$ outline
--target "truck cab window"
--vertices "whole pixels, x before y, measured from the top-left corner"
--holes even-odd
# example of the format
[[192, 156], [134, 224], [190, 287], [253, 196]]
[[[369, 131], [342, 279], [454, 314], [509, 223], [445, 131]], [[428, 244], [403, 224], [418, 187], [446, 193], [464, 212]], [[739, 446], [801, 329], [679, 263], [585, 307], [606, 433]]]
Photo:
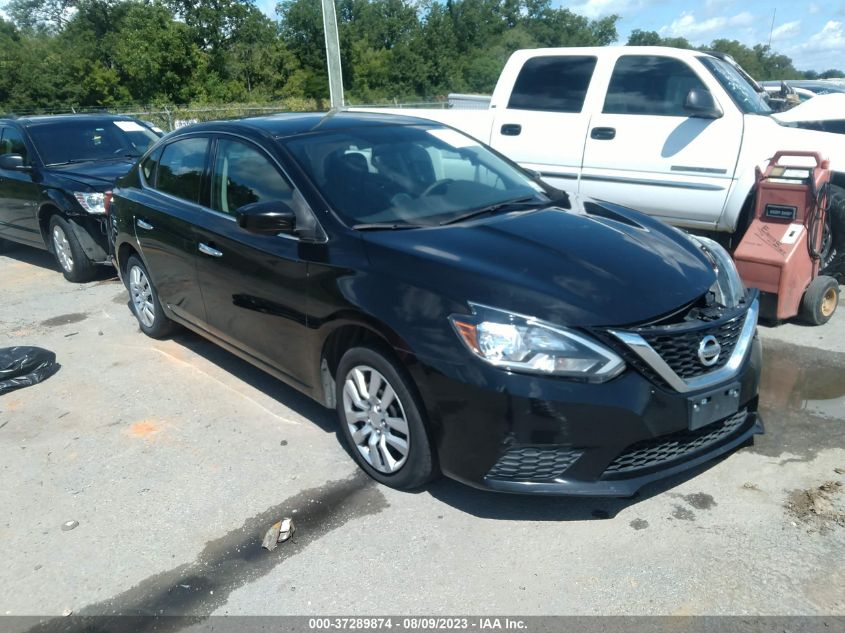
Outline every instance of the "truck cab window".
[[516, 81], [507, 107], [513, 109], [548, 111], [571, 113], [581, 112], [596, 63], [597, 58], [589, 56], [540, 56], [528, 60], [521, 69]]
[[692, 69], [680, 60], [667, 57], [640, 55], [625, 55], [617, 60], [609, 85], [603, 111], [609, 114], [630, 114], [676, 116], [689, 116], [684, 107], [687, 94], [693, 88], [706, 89], [706, 87]]

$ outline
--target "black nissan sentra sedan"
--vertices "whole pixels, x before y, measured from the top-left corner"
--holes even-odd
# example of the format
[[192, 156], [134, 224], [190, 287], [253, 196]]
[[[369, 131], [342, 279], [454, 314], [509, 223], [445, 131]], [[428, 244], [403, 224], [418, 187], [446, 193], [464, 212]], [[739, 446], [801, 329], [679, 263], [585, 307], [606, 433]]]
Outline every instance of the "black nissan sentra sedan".
[[514, 163], [454, 129], [420, 119], [370, 114], [284, 115], [196, 125], [166, 136], [118, 184], [109, 211], [116, 261], [141, 329], [152, 337], [166, 336], [175, 322], [199, 333], [336, 411], [341, 431], [357, 463], [377, 481], [401, 489], [420, 486], [440, 472], [471, 485], [508, 492], [630, 496], [646, 483], [700, 464], [743, 444], [763, 429], [757, 412], [761, 349], [756, 335], [757, 291], [745, 290], [727, 253], [713, 241], [689, 236], [637, 212], [612, 204], [570, 196], [544, 185]]

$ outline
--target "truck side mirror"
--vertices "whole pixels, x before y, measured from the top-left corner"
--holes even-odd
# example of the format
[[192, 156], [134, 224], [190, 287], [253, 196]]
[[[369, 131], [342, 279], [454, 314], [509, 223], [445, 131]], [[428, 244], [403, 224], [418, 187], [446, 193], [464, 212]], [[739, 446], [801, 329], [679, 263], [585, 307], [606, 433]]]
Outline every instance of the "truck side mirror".
[[22, 155], [18, 154], [5, 154], [0, 157], [0, 169], [9, 170], [28, 171], [29, 167], [24, 165], [24, 160]]
[[239, 226], [249, 232], [262, 235], [277, 235], [281, 233], [293, 234], [295, 226], [295, 213], [284, 201], [270, 201], [247, 204], [236, 210], [236, 221]]
[[693, 117], [712, 119], [722, 118], [723, 112], [716, 102], [711, 92], [708, 90], [700, 88], [694, 88], [689, 91], [685, 100], [684, 107]]

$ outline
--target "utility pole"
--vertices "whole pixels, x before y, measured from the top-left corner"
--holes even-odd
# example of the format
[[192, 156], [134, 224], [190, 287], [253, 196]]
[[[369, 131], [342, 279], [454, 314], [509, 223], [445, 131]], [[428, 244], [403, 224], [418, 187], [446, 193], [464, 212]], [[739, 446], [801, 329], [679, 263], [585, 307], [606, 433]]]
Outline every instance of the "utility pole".
[[326, 50], [330, 97], [332, 109], [345, 107], [343, 86], [339, 38], [334, 0], [321, 0]]

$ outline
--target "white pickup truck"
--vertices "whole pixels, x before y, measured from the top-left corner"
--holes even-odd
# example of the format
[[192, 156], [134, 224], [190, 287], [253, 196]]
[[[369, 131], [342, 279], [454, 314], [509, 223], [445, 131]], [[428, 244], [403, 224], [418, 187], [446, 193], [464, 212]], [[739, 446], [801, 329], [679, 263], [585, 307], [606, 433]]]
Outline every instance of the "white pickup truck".
[[830, 273], [845, 272], [845, 229], [845, 142], [842, 136], [803, 128], [775, 119], [763, 98], [733, 65], [716, 56], [696, 51], [661, 47], [594, 47], [519, 50], [506, 63], [486, 110], [446, 109], [389, 109], [398, 114], [413, 115], [446, 123], [488, 144], [558, 188], [630, 206], [673, 224], [698, 231], [716, 232], [727, 245], [735, 244], [747, 226], [755, 182], [755, 167], [764, 166], [777, 150], [816, 150], [829, 158], [834, 172], [832, 220], [834, 240]]

